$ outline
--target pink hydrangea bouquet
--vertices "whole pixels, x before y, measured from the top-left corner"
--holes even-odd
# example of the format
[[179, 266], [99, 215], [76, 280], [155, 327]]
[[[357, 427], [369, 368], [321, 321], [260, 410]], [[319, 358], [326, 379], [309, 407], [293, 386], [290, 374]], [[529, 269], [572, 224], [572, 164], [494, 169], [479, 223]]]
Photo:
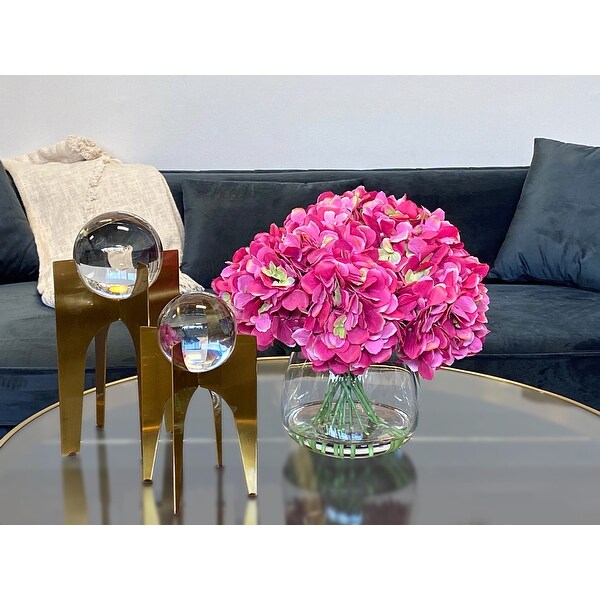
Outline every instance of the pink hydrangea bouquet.
[[212, 284], [215, 292], [232, 306], [240, 332], [256, 336], [259, 349], [265, 349], [276, 339], [291, 347], [299, 346], [316, 371], [360, 375], [371, 365], [388, 361], [393, 356], [428, 380], [439, 368], [480, 351], [486, 334], [487, 290], [482, 281], [490, 268], [465, 250], [457, 228], [447, 221], [442, 209], [431, 211], [404, 197], [398, 199], [381, 191], [368, 191], [362, 186], [341, 195], [325, 192], [307, 209], [295, 208], [281, 226], [271, 225], [269, 232], [258, 233], [247, 247], [240, 248]]

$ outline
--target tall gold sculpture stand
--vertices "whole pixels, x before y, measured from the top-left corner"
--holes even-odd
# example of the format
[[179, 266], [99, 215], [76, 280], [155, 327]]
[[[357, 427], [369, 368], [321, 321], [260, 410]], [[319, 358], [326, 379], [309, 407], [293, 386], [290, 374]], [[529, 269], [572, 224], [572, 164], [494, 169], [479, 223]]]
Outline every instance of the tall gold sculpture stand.
[[[141, 362], [140, 375], [141, 385], [140, 392], [142, 411], [142, 468], [144, 481], [152, 481], [161, 424], [164, 414], [166, 430], [172, 432], [173, 479], [173, 502], [175, 514], [179, 509], [182, 485], [183, 463], [184, 420], [190, 400], [198, 387], [206, 388], [211, 393], [217, 452], [217, 465], [222, 467], [222, 422], [221, 399], [225, 401], [232, 411], [237, 431], [248, 493], [251, 497], [257, 494], [257, 399], [256, 340], [254, 336], [238, 335], [235, 347], [228, 360], [218, 368], [204, 373], [192, 373], [174, 366], [160, 351], [156, 327], [142, 327], [140, 333]], [[181, 345], [176, 343], [172, 352], [181, 359]]]
[[[103, 428], [105, 419], [106, 353], [108, 332], [111, 322], [123, 321], [132, 338], [135, 349], [138, 375], [140, 371], [140, 346], [139, 335], [140, 327], [155, 323], [162, 308], [179, 293], [178, 252], [174, 250], [163, 251], [163, 264], [160, 274], [152, 287], [148, 289], [148, 273], [146, 265], [138, 265], [138, 271], [133, 293], [128, 299], [116, 300], [102, 297], [88, 289], [79, 277], [74, 260], [55, 261], [53, 265], [58, 367], [60, 428], [61, 436], [61, 452], [63, 456], [78, 454], [80, 448], [86, 353], [91, 340], [95, 339], [96, 403], [96, 423], [99, 428]], [[141, 427], [141, 393], [140, 396], [140, 431]]]

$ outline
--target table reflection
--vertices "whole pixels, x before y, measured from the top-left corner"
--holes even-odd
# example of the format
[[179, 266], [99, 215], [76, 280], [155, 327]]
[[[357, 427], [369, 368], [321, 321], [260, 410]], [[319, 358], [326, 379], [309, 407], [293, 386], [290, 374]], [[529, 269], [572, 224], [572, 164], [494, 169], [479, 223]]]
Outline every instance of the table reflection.
[[363, 460], [342, 460], [320, 455], [299, 447], [290, 454], [283, 468], [284, 484], [285, 514], [286, 524], [373, 524], [405, 524], [409, 522], [415, 494], [417, 476], [415, 468], [409, 456], [401, 449], [389, 454]]
[[[85, 486], [85, 469], [82, 465], [82, 456], [78, 455], [62, 458], [61, 465], [64, 524], [83, 525], [94, 522], [92, 507], [100, 506], [101, 524], [111, 524], [110, 511], [111, 499], [109, 467], [103, 430], [97, 430], [96, 453], [98, 481], [98, 498], [91, 497]], [[140, 500], [139, 523], [147, 525], [184, 524], [186, 520], [185, 502], [181, 503], [179, 511], [175, 514], [173, 510], [172, 481], [172, 471], [173, 465], [170, 447], [162, 455], [162, 464], [153, 484], [139, 482]], [[226, 503], [224, 492], [224, 468], [215, 468], [216, 475], [215, 496], [215, 524], [225, 524]], [[242, 524], [253, 525], [258, 524], [258, 502], [256, 497], [247, 497]]]

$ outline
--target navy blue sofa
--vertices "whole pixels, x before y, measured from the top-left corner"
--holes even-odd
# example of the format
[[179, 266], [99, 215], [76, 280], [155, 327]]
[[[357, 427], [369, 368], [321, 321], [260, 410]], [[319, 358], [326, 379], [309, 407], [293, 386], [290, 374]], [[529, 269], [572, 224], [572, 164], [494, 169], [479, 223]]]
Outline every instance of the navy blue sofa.
[[[490, 332], [480, 355], [455, 363], [456, 368], [488, 374], [520, 382], [562, 395], [600, 410], [598, 391], [600, 367], [600, 294], [572, 287], [534, 283], [509, 283], [489, 278], [490, 307], [488, 313]], [[184, 216], [182, 186], [184, 179], [318, 182], [328, 180], [359, 178], [368, 190], [381, 190], [399, 197], [406, 193], [410, 199], [432, 210], [439, 207], [445, 210], [448, 219], [459, 228], [467, 250], [492, 266], [515, 212], [528, 167], [500, 168], [478, 168], [343, 170], [214, 171], [163, 171], [180, 211]], [[57, 402], [57, 382], [54, 311], [42, 304], [34, 281], [0, 284], [0, 435], [41, 409]], [[135, 374], [133, 345], [124, 328], [117, 322], [111, 327], [108, 346], [108, 380], [114, 380]], [[94, 386], [93, 351], [90, 347], [85, 385]], [[277, 344], [261, 354], [266, 355], [284, 354], [290, 350]], [[252, 219], [254, 215], [245, 213], [243, 219]]]

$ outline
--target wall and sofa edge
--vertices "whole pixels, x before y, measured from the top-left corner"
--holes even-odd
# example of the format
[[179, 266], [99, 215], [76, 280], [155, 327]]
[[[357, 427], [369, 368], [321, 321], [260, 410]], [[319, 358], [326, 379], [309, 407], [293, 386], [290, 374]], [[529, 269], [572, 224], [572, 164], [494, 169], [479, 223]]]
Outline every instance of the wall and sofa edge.
[[[439, 207], [445, 211], [447, 219], [457, 226], [468, 251], [493, 266], [516, 213], [529, 167], [476, 167], [472, 168], [344, 170], [162, 171], [184, 220], [186, 240], [200, 236], [219, 221], [219, 214], [223, 209], [218, 182], [239, 182], [238, 188], [230, 186], [226, 203], [238, 202], [240, 228], [232, 227], [215, 235], [221, 254], [223, 244], [237, 247], [247, 244], [241, 238], [249, 228], [259, 232], [271, 215], [263, 207], [277, 205], [277, 197], [265, 198], [263, 189], [277, 191], [277, 186], [260, 187], [262, 182], [305, 183], [359, 180], [368, 190], [381, 190], [399, 197], [406, 193], [410, 199], [432, 210]], [[487, 374], [523, 383], [565, 396], [595, 409], [600, 409], [597, 387], [600, 370], [600, 292], [571, 285], [525, 281], [506, 281], [492, 273], [487, 280], [490, 302], [488, 314], [490, 332], [480, 354], [455, 363], [455, 368]], [[36, 275], [31, 273], [29, 280], [0, 283], [0, 435], [41, 409], [57, 402], [57, 384], [54, 310], [42, 304], [36, 288]], [[133, 346], [124, 328], [118, 323], [111, 326], [108, 348], [108, 377], [111, 381], [135, 374]], [[182, 270], [195, 274], [195, 267], [210, 248], [205, 245], [193, 251], [205, 253], [192, 256], [185, 249]], [[90, 347], [87, 360], [86, 387], [94, 386], [93, 351]], [[285, 355], [290, 350], [276, 344], [261, 355]], [[204, 197], [191, 182], [211, 182]], [[205, 283], [220, 272], [214, 266], [212, 272], [204, 270]]]

